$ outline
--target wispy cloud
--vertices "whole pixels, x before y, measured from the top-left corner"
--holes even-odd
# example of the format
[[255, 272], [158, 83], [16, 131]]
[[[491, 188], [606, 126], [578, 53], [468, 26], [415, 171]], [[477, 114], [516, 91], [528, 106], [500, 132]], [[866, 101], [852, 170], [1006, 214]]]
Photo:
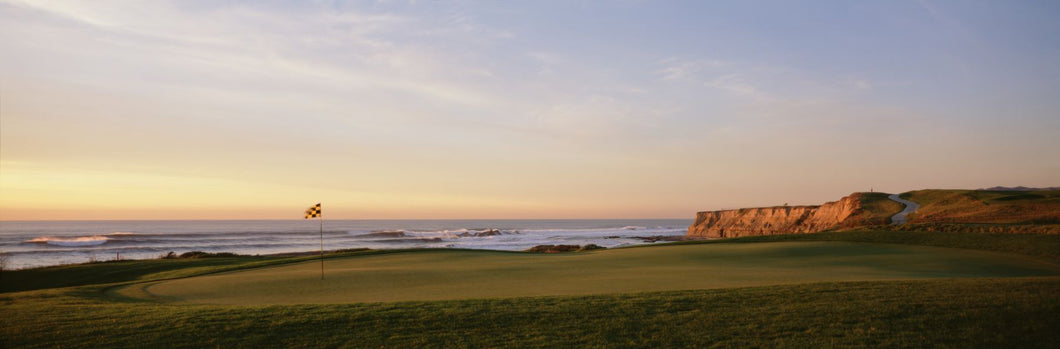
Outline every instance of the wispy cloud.
[[[149, 11], [136, 3], [124, 3], [120, 6], [95, 6], [85, 3], [19, 2], [19, 6], [35, 9], [89, 26], [108, 35], [108, 40], [119, 43], [108, 53], [115, 56], [157, 54], [147, 65], [169, 62], [176, 63], [161, 69], [186, 69], [175, 59], [192, 59], [204, 66], [213, 66], [217, 74], [250, 71], [297, 80], [328, 81], [354, 88], [381, 88], [423, 97], [460, 104], [477, 105], [485, 103], [490, 99], [471, 89], [447, 81], [446, 77], [453, 68], [441, 65], [449, 59], [430, 49], [398, 44], [388, 39], [388, 35], [404, 29], [413, 19], [392, 15], [374, 15], [351, 12], [336, 13], [321, 9], [290, 12], [267, 11], [238, 6], [205, 9], [203, 13], [192, 13], [173, 6], [156, 6]], [[124, 48], [135, 52], [116, 52]]]
[[701, 75], [715, 69], [732, 65], [727, 61], [706, 59], [695, 60], [672, 58], [661, 61], [663, 67], [656, 72], [660, 79], [667, 81], [679, 81], [696, 80], [702, 78]]
[[92, 10], [88, 3], [69, 2], [47, 1], [9, 0], [3, 0], [2, 2], [25, 8], [31, 8], [49, 13], [57, 16], [95, 26], [108, 27], [116, 26], [117, 24], [107, 19], [106, 16]]
[[719, 76], [707, 81], [703, 85], [705, 86], [730, 92], [741, 96], [752, 97], [759, 99], [766, 99], [766, 95], [753, 85], [744, 77], [738, 74], [729, 74], [725, 75]]

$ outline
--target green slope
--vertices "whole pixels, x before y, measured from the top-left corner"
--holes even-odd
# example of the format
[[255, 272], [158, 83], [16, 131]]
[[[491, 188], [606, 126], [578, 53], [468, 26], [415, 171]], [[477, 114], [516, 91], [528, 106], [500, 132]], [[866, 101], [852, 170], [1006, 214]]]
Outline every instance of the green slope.
[[920, 209], [909, 217], [911, 223], [998, 223], [1002, 224], [1023, 223], [1039, 223], [1056, 224], [1060, 223], [1060, 190], [1026, 191], [947, 190], [920, 190], [901, 194], [903, 198], [916, 202], [921, 205]]
[[319, 264], [311, 262], [187, 278], [126, 287], [115, 291], [123, 296], [193, 303], [228, 304], [293, 304], [408, 301], [562, 295], [577, 295], [739, 287], [829, 281], [882, 280], [926, 278], [1047, 276], [1060, 275], [1060, 264], [1028, 257], [989, 252], [919, 246], [836, 242], [777, 242], [779, 243], [679, 245], [570, 254], [519, 254], [485, 251], [451, 250], [433, 250], [331, 259], [325, 264], [326, 278], [321, 281]]
[[845, 220], [843, 226], [848, 227], [872, 225], [881, 225], [890, 223], [890, 218], [904, 209], [904, 205], [895, 201], [889, 199], [887, 193], [871, 192], [863, 192], [857, 193], [860, 203], [860, 209]]

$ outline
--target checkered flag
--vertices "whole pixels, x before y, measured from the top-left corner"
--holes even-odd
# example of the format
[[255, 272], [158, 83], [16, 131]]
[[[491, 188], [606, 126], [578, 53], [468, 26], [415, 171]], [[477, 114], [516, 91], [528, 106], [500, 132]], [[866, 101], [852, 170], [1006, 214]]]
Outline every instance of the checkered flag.
[[312, 206], [305, 211], [305, 219], [313, 218], [322, 216], [321, 215], [321, 204], [319, 203], [313, 206]]
[[325, 279], [324, 278], [324, 266], [323, 233], [323, 220], [322, 216], [321, 203], [318, 203], [308, 208], [305, 212], [305, 219], [320, 217], [319, 221], [320, 225], [320, 240], [321, 274], [321, 280]]

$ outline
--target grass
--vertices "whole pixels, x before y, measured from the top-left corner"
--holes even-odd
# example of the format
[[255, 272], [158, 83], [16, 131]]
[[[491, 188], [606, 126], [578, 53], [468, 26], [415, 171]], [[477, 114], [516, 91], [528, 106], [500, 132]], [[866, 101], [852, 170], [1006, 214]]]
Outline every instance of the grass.
[[268, 306], [177, 305], [149, 303], [117, 303], [90, 287], [0, 295], [4, 316], [0, 318], [0, 347], [247, 347], [779, 347], [991, 347], [1054, 348], [1060, 345], [1060, 297], [1060, 278], [1043, 278], [975, 279], [829, 283], [725, 289], [565, 297], [545, 297], [419, 302]]
[[1060, 190], [1031, 191], [1027, 192], [970, 190], [920, 190], [902, 194], [903, 198], [916, 202], [921, 205], [920, 209], [909, 216], [910, 223], [1051, 223], [1060, 223]]
[[[16, 270], [4, 270], [0, 276], [0, 293], [86, 285], [170, 279], [194, 276], [315, 260], [320, 257], [314, 255], [302, 256], [246, 256], [215, 258], [160, 259], [112, 261], [65, 265]], [[371, 255], [395, 253], [403, 250], [379, 250], [354, 249], [333, 252], [328, 254], [330, 258], [359, 255]]]
[[115, 282], [157, 279], [195, 275], [208, 271], [233, 270], [241, 266], [253, 266], [262, 264], [267, 259], [256, 257], [240, 257], [236, 258], [153, 260], [129, 260], [67, 265], [28, 269], [3, 271], [0, 285], [0, 291], [8, 292]]
[[[672, 244], [702, 244], [805, 241], [840, 241], [874, 243], [900, 244], [930, 246], [993, 251], [1049, 258], [1056, 262], [1060, 262], [1060, 234], [1017, 234], [995, 233], [941, 232], [886, 230], [878, 227], [868, 227], [845, 231], [834, 231], [806, 234], [790, 234], [744, 237], [727, 239], [705, 240], [696, 240], [676, 242]], [[629, 248], [637, 248], [651, 245], [642, 245]]]
[[579, 295], [757, 286], [832, 281], [885, 280], [925, 278], [1038, 276], [1060, 276], [1060, 265], [1032, 258], [987, 252], [906, 245], [823, 242], [785, 242], [748, 244], [675, 245], [570, 254], [520, 254], [467, 250], [431, 250], [331, 259], [326, 262], [326, 278], [321, 281], [319, 264], [314, 262], [284, 265], [135, 285], [118, 289], [117, 294], [128, 297], [200, 304], [290, 304], [411, 301], [565, 295]]
[[904, 209], [904, 205], [889, 199], [887, 193], [869, 192], [870, 193], [859, 192], [860, 202], [860, 210], [852, 214], [844, 223], [848, 225], [869, 225], [886, 224], [890, 223], [890, 218]]
[[[189, 299], [144, 299], [134, 291], [146, 285], [202, 281], [208, 279], [268, 277], [269, 273], [306, 267], [309, 276], [319, 265], [294, 258], [138, 261], [71, 266], [46, 272], [30, 270], [4, 273], [3, 286], [8, 288], [9, 275], [25, 272], [40, 284], [58, 285], [75, 276], [83, 286], [0, 293], [0, 347], [633, 347], [929, 347], [1060, 347], [1060, 277], [1056, 277], [1057, 235], [942, 234], [918, 232], [856, 231], [811, 234], [754, 237], [568, 254], [534, 254], [482, 251], [439, 250], [354, 252], [328, 262], [358, 262], [333, 272], [390, 279], [358, 279], [346, 285], [363, 294], [371, 285], [397, 292], [410, 292], [397, 276], [404, 272], [406, 283], [426, 281], [442, 286], [447, 278], [510, 274], [511, 280], [528, 280], [518, 290], [534, 284], [594, 287], [626, 274], [656, 276], [645, 281], [610, 282], [633, 285], [629, 290], [602, 290], [603, 294], [548, 296], [503, 292], [501, 297], [452, 300], [269, 305], [263, 304], [217, 305], [184, 303]], [[744, 287], [646, 292], [654, 285], [727, 276], [773, 281]], [[844, 267], [880, 266], [874, 275], [902, 273], [934, 279], [857, 281], [837, 277]], [[873, 273], [849, 271], [849, 275], [873, 278]], [[771, 284], [798, 277], [800, 284]], [[965, 250], [939, 249], [914, 245], [957, 247]], [[192, 278], [167, 280], [180, 275], [205, 275]], [[604, 276], [608, 264], [616, 272]], [[273, 264], [257, 269], [253, 263]], [[259, 284], [256, 288], [283, 284]]]
[[185, 277], [304, 261], [313, 257], [302, 257], [290, 258], [255, 256], [242, 256], [227, 258], [158, 259], [150, 260], [125, 260], [55, 266], [29, 269], [4, 271], [0, 279], [0, 292], [9, 292], [96, 284], [165, 279]]

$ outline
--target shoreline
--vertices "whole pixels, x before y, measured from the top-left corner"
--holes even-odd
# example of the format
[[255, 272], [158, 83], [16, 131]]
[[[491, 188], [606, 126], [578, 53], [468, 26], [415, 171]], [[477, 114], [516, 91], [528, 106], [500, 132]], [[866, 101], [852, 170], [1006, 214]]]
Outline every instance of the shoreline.
[[[206, 259], [219, 258], [251, 258], [255, 257], [276, 258], [288, 258], [318, 256], [322, 253], [318, 250], [256, 254], [241, 254], [230, 252], [207, 252], [194, 250], [178, 254], [170, 250], [171, 254], [162, 254], [154, 258], [128, 258], [101, 260], [27, 267], [23, 268], [1, 269], [5, 271], [15, 271], [94, 264], [112, 263], [130, 261]], [[346, 253], [366, 251], [432, 250], [468, 250], [523, 253], [533, 253], [527, 251], [539, 246], [548, 246], [546, 245], [539, 245], [522, 250], [484, 249], [452, 247], [415, 247], [393, 248], [349, 248], [326, 250], [322, 251], [325, 256], [340, 253]], [[657, 235], [653, 236], [637, 236], [631, 237], [609, 236], [604, 239], [640, 239], [644, 244], [618, 247], [616, 248], [644, 246], [659, 243], [705, 240], [709, 239], [684, 235]], [[184, 256], [191, 254], [195, 256]]]
[[[153, 259], [172, 251], [178, 254], [194, 251], [217, 253], [228, 252], [244, 255], [304, 255], [318, 250], [320, 234], [316, 223], [296, 220], [250, 221], [147, 221], [31, 222], [3, 225], [0, 229], [0, 251], [8, 253], [5, 268], [16, 269], [120, 259]], [[324, 222], [324, 248], [330, 250], [350, 248], [388, 249], [414, 247], [435, 248], [464, 248], [518, 251], [544, 244], [595, 244], [607, 247], [614, 247], [672, 240], [657, 235], [685, 235], [690, 220], [654, 220], [609, 219], [603, 220], [392, 220], [385, 221], [339, 220]]]

